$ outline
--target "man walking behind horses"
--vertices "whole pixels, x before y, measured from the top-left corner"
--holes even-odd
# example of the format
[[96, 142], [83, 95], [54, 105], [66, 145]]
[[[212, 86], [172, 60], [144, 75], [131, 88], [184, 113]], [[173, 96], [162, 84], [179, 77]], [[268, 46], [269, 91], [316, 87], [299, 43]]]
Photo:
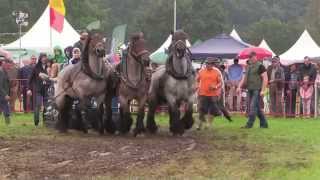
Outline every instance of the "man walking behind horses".
[[241, 88], [245, 83], [248, 90], [249, 110], [248, 122], [247, 123], [243, 128], [248, 128], [246, 129], [252, 128], [256, 117], [256, 114], [260, 120], [260, 128], [268, 128], [268, 124], [264, 114], [261, 109], [260, 106], [260, 102], [261, 96], [263, 96], [265, 90], [268, 83], [268, 79], [266, 69], [261, 62], [258, 61], [257, 56], [255, 52], [252, 52], [250, 55], [249, 66], [248, 64], [247, 70], [245, 76], [241, 81], [237, 89], [237, 92], [240, 93], [241, 92]]
[[214, 58], [208, 58], [206, 62], [206, 68], [199, 71], [199, 73], [197, 77], [198, 87], [199, 110], [199, 121], [200, 119], [199, 125], [197, 129], [200, 130], [202, 127], [202, 122], [206, 122], [205, 117], [206, 114], [207, 116], [207, 122], [206, 127], [210, 127], [212, 124], [214, 114], [218, 114], [219, 110], [218, 111], [217, 103], [221, 94], [222, 81], [220, 73], [218, 69], [217, 68], [213, 68], [216, 61]]

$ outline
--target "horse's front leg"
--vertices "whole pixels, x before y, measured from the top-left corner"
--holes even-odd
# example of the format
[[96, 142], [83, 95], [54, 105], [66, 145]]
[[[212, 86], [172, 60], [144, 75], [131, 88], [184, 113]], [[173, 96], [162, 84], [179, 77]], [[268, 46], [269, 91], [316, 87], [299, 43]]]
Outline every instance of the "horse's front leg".
[[145, 132], [144, 120], [145, 112], [145, 104], [147, 100], [147, 96], [142, 97], [138, 102], [139, 102], [138, 116], [137, 117], [136, 124], [136, 128], [134, 130], [134, 136], [136, 136], [140, 134]]
[[129, 100], [125, 97], [123, 96], [119, 96], [120, 106], [120, 131], [122, 134], [126, 134], [130, 131], [133, 121], [131, 117], [129, 104]]
[[194, 123], [193, 112], [193, 102], [188, 102], [186, 105], [185, 109], [185, 113], [182, 119], [180, 120], [184, 123], [185, 129], [191, 129]]
[[180, 119], [180, 113], [179, 106], [176, 102], [175, 99], [170, 99], [169, 104], [169, 111], [170, 121], [169, 119], [170, 125], [170, 132], [174, 133], [172, 134], [175, 135], [183, 135], [184, 133], [185, 128], [183, 123]]

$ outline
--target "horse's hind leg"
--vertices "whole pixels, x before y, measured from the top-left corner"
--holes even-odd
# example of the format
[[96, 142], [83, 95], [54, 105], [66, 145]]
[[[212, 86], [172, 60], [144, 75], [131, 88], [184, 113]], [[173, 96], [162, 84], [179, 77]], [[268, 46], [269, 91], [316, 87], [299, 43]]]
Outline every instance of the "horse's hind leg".
[[155, 121], [155, 115], [157, 106], [157, 102], [153, 99], [150, 98], [148, 104], [147, 122], [147, 127], [148, 131], [152, 134], [155, 134], [157, 132], [158, 128]]
[[112, 96], [108, 95], [107, 95], [105, 99], [104, 116], [103, 121], [104, 129], [105, 129], [107, 133], [114, 134], [116, 131], [116, 127], [114, 121], [112, 119]]
[[136, 128], [134, 130], [134, 136], [136, 136], [140, 134], [145, 132], [144, 122], [145, 112], [145, 103], [147, 99], [147, 96], [143, 97], [140, 101], [139, 99], [139, 108], [136, 124]]
[[82, 98], [80, 101], [80, 109], [81, 115], [82, 125], [83, 125], [82, 129], [84, 133], [88, 133], [88, 129], [91, 128], [88, 126], [90, 126], [88, 121], [87, 118], [87, 107], [89, 103], [89, 98]]
[[59, 132], [63, 133], [67, 132], [69, 123], [69, 114], [72, 106], [72, 102], [73, 102], [71, 98], [67, 96], [62, 96], [57, 98], [56, 103], [57, 106], [59, 111], [59, 115], [58, 120], [55, 127]]
[[185, 113], [182, 119], [180, 120], [184, 123], [185, 129], [191, 129], [194, 123], [193, 114], [193, 104], [191, 103], [190, 103], [186, 104], [186, 106]]

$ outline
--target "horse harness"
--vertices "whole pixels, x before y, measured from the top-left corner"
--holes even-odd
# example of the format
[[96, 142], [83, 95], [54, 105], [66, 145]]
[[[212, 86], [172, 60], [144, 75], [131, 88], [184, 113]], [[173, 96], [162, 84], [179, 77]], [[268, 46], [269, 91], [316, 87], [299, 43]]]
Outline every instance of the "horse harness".
[[[133, 89], [138, 89], [142, 86], [140, 86], [143, 81], [143, 77], [142, 75], [144, 72], [144, 66], [143, 62], [142, 62], [138, 60], [140, 56], [141, 56], [148, 52], [147, 50], [143, 50], [137, 54], [133, 54], [129, 49], [126, 54], [125, 52], [122, 58], [119, 71], [120, 71], [120, 78], [123, 83], [127, 86]], [[142, 66], [140, 73], [140, 76], [139, 81], [135, 86], [134, 83], [130, 81], [128, 73], [128, 53], [130, 53], [130, 54], [137, 63], [141, 66]]]

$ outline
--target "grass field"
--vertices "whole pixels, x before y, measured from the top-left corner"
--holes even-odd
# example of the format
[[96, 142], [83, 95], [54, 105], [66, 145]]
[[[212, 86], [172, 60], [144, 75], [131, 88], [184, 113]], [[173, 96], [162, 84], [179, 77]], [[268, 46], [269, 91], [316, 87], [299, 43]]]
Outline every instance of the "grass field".
[[[122, 173], [115, 174], [111, 172], [101, 173], [94, 176], [97, 179], [126, 179], [130, 177], [141, 177], [135, 179], [286, 179], [290, 180], [297, 179], [319, 179], [320, 175], [320, 121], [316, 119], [275, 119], [269, 118], [270, 129], [262, 129], [258, 128], [258, 122], [253, 129], [240, 129], [245, 123], [247, 119], [238, 116], [234, 118], [234, 122], [230, 123], [218, 117], [214, 122], [212, 130], [206, 130], [198, 132], [196, 130], [186, 133], [186, 138], [191, 137], [195, 139], [195, 144], [200, 147], [190, 151], [175, 152], [174, 156], [164, 160], [159, 163], [155, 163], [145, 166], [136, 166], [131, 167]], [[17, 115], [13, 118], [12, 123], [9, 127], [5, 127], [3, 118], [1, 116], [0, 129], [0, 138], [10, 143], [11, 140], [22, 139], [27, 142], [30, 139], [47, 139], [51, 137], [70, 138], [70, 136], [60, 135], [53, 131], [42, 127], [34, 128], [31, 115]], [[162, 116], [158, 115], [158, 120], [167, 134], [167, 116]], [[89, 138], [84, 135], [79, 138]], [[138, 139], [145, 138], [149, 137], [139, 137]], [[137, 141], [131, 139], [133, 143]]]

